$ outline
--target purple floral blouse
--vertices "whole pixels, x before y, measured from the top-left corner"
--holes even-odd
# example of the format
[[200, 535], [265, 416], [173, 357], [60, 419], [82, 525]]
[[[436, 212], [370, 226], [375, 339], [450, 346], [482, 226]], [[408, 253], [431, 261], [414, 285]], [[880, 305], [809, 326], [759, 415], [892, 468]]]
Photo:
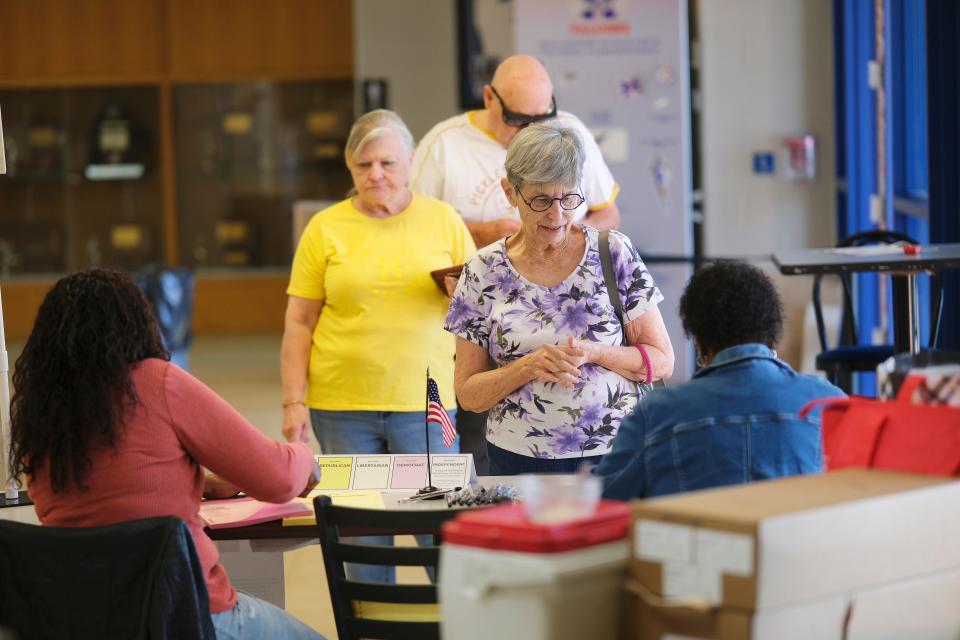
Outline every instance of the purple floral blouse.
[[[507, 256], [505, 238], [480, 250], [466, 263], [446, 316], [445, 329], [486, 349], [498, 366], [502, 366], [547, 344], [567, 344], [567, 336], [608, 345], [622, 345], [622, 327], [608, 297], [599, 258], [597, 230], [581, 224], [586, 237], [585, 253], [576, 269], [563, 282], [552, 288], [531, 283], [518, 273]], [[638, 385], [613, 371], [591, 364], [582, 366], [580, 380], [572, 390], [557, 384], [534, 381], [514, 391], [489, 412], [486, 435], [493, 445], [521, 455], [547, 459], [573, 458], [601, 455], [608, 451], [622, 419], [631, 412], [639, 398]], [[631, 322], [664, 299], [629, 239], [615, 230], [609, 234], [612, 260], [626, 319]]]

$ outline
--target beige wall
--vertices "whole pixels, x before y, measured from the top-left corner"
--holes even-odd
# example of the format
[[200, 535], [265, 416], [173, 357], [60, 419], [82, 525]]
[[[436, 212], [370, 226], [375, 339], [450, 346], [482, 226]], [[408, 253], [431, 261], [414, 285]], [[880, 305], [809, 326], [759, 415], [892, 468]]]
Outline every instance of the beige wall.
[[[702, 129], [701, 142], [705, 220], [705, 247], [707, 254], [753, 256], [787, 248], [825, 246], [835, 243], [834, 89], [831, 0], [699, 0], [697, 13], [702, 71]], [[752, 154], [756, 151], [776, 151], [777, 172], [782, 171], [781, 138], [803, 132], [813, 134], [817, 140], [817, 178], [809, 183], [790, 182], [778, 176], [752, 174]], [[810, 299], [810, 280], [805, 277], [777, 278], [789, 316], [781, 354], [794, 364], [799, 360], [804, 307]]]
[[455, 2], [451, 0], [353, 0], [354, 56], [354, 72], [358, 84], [368, 78], [384, 78], [388, 80], [388, 99], [390, 108], [399, 112], [418, 141], [435, 123], [459, 112]]

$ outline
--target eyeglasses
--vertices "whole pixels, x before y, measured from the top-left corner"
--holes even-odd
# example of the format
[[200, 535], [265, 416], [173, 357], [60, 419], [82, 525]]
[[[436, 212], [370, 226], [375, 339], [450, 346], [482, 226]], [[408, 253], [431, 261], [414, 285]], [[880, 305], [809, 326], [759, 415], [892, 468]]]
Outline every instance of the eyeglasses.
[[519, 196], [533, 212], [544, 212], [551, 208], [554, 201], [559, 201], [560, 205], [563, 210], [571, 211], [576, 209], [586, 200], [580, 193], [569, 193], [559, 197], [555, 198], [545, 195], [538, 195], [529, 200], [524, 197], [519, 187], [515, 187]]
[[551, 110], [547, 113], [536, 115], [530, 115], [513, 112], [507, 107], [502, 98], [495, 88], [491, 85], [489, 85], [495, 96], [501, 105], [503, 122], [509, 127], [518, 128], [524, 127], [530, 124], [547, 120], [554, 118], [557, 113], [557, 109], [555, 95], [551, 99]]

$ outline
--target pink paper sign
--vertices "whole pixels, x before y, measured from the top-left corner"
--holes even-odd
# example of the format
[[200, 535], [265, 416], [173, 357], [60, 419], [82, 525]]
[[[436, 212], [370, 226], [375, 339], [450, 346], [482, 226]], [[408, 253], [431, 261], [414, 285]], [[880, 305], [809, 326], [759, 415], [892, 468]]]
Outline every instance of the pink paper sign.
[[396, 455], [394, 458], [394, 465], [391, 482], [391, 489], [419, 489], [426, 486], [427, 480], [426, 455]]

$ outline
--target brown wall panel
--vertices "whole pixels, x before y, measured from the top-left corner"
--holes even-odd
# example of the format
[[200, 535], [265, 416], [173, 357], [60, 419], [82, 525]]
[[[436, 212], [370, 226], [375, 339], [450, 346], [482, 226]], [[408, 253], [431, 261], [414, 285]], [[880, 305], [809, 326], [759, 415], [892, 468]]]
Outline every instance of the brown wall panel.
[[[201, 275], [197, 276], [193, 326], [196, 335], [282, 332], [287, 298], [285, 291], [288, 281], [288, 274], [252, 275], [231, 274], [227, 275]], [[32, 329], [38, 309], [44, 297], [54, 283], [54, 279], [0, 281], [6, 339], [13, 341], [25, 340]]]
[[353, 70], [352, 13], [350, 0], [207, 0], [169, 0], [170, 42], [170, 70], [173, 81], [239, 78], [263, 76], [275, 77], [350, 78]]
[[163, 0], [0, 0], [0, 81], [7, 83], [18, 81], [34, 82], [45, 78], [69, 80], [111, 80], [159, 75], [163, 69]]
[[7, 340], [18, 341], [25, 340], [32, 329], [38, 310], [43, 298], [53, 285], [54, 280], [32, 280], [4, 281], [0, 283], [0, 294], [2, 301], [5, 336]]
[[197, 335], [205, 334], [282, 332], [287, 298], [285, 293], [289, 278], [288, 274], [242, 276], [240, 273], [222, 276], [206, 275], [197, 276], [193, 328]]

